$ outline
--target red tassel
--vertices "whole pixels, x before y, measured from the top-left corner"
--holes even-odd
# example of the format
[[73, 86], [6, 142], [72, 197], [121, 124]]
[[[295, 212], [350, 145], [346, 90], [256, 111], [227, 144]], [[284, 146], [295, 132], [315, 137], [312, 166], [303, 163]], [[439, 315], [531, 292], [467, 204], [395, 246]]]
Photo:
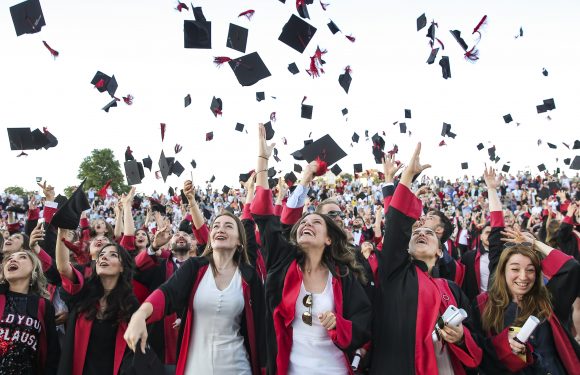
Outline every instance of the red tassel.
[[328, 164], [319, 157], [318, 157], [315, 159], [318, 165], [317, 169], [315, 173], [315, 176], [321, 176], [325, 174], [327, 172], [328, 168]]
[[161, 123], [160, 126], [161, 130], [161, 134], [162, 142], [164, 141], [164, 137], [166, 128], [166, 124], [165, 123]]
[[465, 58], [470, 61], [472, 62], [476, 62], [479, 58], [479, 50], [477, 50], [475, 46], [468, 51], [464, 54]]
[[311, 59], [310, 66], [310, 68], [306, 70], [307, 73], [314, 78], [320, 76], [318, 68], [316, 64], [316, 60], [314, 56], [309, 58]]
[[350, 35], [345, 35], [346, 38], [350, 41], [354, 43], [356, 39], [355, 38], [354, 36]]
[[388, 155], [392, 156], [397, 154], [398, 152], [398, 146], [396, 145], [394, 145], [393, 149], [389, 151], [388, 150]]
[[176, 144], [174, 148], [175, 154], [179, 153], [182, 149], [182, 146], [178, 144]]
[[255, 12], [254, 10], [250, 9], [251, 10], [247, 10], [239, 14], [238, 17], [245, 16], [250, 21]]
[[445, 146], [446, 144], [444, 140], [442, 140], [439, 144], [439, 146]]
[[217, 116], [219, 115], [220, 117], [222, 114], [222, 110], [218, 108], [214, 109], [213, 111], [216, 117]]
[[478, 33], [480, 36], [481, 38], [481, 34], [480, 30], [487, 22], [487, 15], [484, 15], [477, 25], [476, 26], [473, 31], [472, 34]]
[[180, 13], [183, 9], [187, 9], [185, 10], [189, 11], [189, 9], [187, 5], [181, 2], [178, 2], [177, 8], [176, 8]]
[[104, 79], [100, 79], [95, 85], [96, 88], [100, 88], [104, 87], [105, 84], [105, 80]]
[[97, 193], [97, 195], [102, 199], [100, 200], [105, 200], [107, 194], [107, 190], [109, 187], [112, 181], [110, 178], [105, 184]]
[[133, 103], [133, 99], [135, 98], [131, 95], [129, 94], [125, 97], [123, 97], [123, 101], [128, 105], [132, 105]]
[[317, 45], [317, 48], [315, 52], [314, 57], [318, 60], [322, 60], [322, 55], [323, 55], [327, 53], [327, 51], [326, 49], [322, 50]]
[[307, 96], [304, 96], [302, 101], [301, 103], [302, 105], [307, 98]]
[[324, 3], [321, 1], [320, 0], [320, 4], [323, 10], [325, 11], [328, 9], [326, 9], [328, 5], [331, 5], [328, 3]]
[[219, 57], [214, 57], [214, 63], [219, 67], [224, 63], [231, 61], [232, 59], [228, 57], [222, 56], [217, 56]]
[[345, 73], [351, 74], [350, 73], [352, 72], [352, 68], [351, 70], [350, 66], [351, 65], [345, 67]]
[[276, 112], [272, 112], [270, 115], [270, 121], [275, 122], [276, 120]]
[[58, 57], [59, 56], [59, 52], [50, 47], [46, 41], [43, 41], [44, 46], [47, 48], [54, 58]]

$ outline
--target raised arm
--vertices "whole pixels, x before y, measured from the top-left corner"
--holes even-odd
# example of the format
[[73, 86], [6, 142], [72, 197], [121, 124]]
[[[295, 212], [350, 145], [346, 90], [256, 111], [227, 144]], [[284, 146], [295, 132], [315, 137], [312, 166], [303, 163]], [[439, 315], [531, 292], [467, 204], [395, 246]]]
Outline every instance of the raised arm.
[[56, 245], [56, 263], [57, 269], [61, 275], [65, 277], [69, 280], [73, 281], [75, 278], [73, 269], [70, 263], [69, 252], [64, 243], [62, 239], [66, 238], [68, 234], [68, 229], [58, 228], [58, 231]]
[[[126, 236], [135, 236], [135, 232], [136, 230], [133, 216], [132, 211], [132, 204], [136, 189], [135, 187], [132, 187], [127, 195], [123, 196], [120, 201], [122, 214], [123, 214], [123, 234]], [[117, 234], [115, 232], [115, 237]]]
[[503, 250], [502, 233], [505, 227], [501, 202], [497, 190], [501, 186], [502, 176], [500, 175], [496, 175], [496, 171], [491, 167], [484, 169], [484, 178], [488, 191], [488, 198], [492, 229], [489, 236], [489, 264], [490, 278], [495, 272], [502, 250]]
[[[122, 197], [121, 199], [115, 203], [114, 207], [115, 221], [114, 231], [113, 236], [114, 234], [114, 239], [117, 240], [121, 238], [124, 232], [124, 208], [125, 208], [122, 202]], [[129, 208], [129, 212], [131, 212], [130, 206]]]
[[303, 169], [302, 176], [299, 183], [290, 195], [282, 209], [281, 220], [282, 224], [290, 226], [294, 225], [299, 220], [303, 213], [307, 199], [307, 195], [312, 181], [319, 164], [314, 160]]

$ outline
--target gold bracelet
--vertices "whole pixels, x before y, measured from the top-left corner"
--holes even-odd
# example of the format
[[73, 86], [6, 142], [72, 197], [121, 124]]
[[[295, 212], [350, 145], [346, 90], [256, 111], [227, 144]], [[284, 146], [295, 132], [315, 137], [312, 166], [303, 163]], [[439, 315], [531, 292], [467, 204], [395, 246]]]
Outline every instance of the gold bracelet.
[[266, 160], [269, 160], [269, 158], [264, 156], [259, 155], [259, 156], [257, 157], [262, 158]]
[[261, 170], [257, 172], [256, 171], [256, 175], [260, 173], [261, 172], [267, 172], [267, 169], [263, 169], [265, 170]]

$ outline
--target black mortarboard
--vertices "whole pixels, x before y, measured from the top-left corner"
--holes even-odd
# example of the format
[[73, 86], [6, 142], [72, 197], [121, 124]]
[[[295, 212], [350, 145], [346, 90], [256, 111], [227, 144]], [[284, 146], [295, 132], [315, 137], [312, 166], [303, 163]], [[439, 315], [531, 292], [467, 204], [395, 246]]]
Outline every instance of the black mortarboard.
[[340, 31], [340, 30], [335, 23], [331, 20], [327, 25], [330, 30], [333, 33], [331, 34], [335, 34]]
[[268, 122], [264, 124], [266, 140], [271, 140], [273, 137], [275, 133], [275, 132], [272, 127], [272, 125], [270, 121], [268, 121]]
[[506, 172], [505, 173], [509, 172], [510, 168], [510, 166], [506, 164], [504, 164], [502, 168], [502, 172]]
[[205, 139], [207, 140], [205, 141], [209, 141], [213, 140], [213, 131], [209, 132], [207, 132], [206, 135]]
[[298, 164], [294, 164], [293, 169], [296, 173], [301, 173], [302, 171], [302, 167]]
[[232, 60], [228, 62], [238, 81], [243, 86], [250, 86], [265, 78], [271, 76], [271, 74], [257, 52], [254, 52], [249, 54]]
[[184, 107], [188, 107], [191, 103], [192, 99], [191, 101], [191, 96], [189, 93], [184, 99]]
[[270, 178], [269, 177], [268, 182], [269, 189], [272, 189], [277, 186], [279, 179], [277, 178]]
[[292, 15], [288, 21], [284, 26], [282, 31], [278, 39], [287, 45], [299, 52], [302, 53], [305, 49], [314, 35], [317, 29], [296, 15]]
[[442, 56], [440, 61], [439, 64], [441, 66], [442, 70], [442, 75], [444, 79], [446, 79], [451, 78], [451, 74], [449, 60], [448, 56]]
[[540, 172], [542, 172], [546, 170], [546, 168], [544, 164], [543, 163], [537, 166], [537, 167]]
[[162, 151], [159, 159], [158, 164], [164, 182], [166, 182], [167, 177], [170, 173], [170, 166], [166, 157], [165, 156], [164, 151]]
[[411, 114], [411, 110], [410, 109], [406, 109], [404, 110], [405, 116], [406, 119], [410, 119], [412, 118]]
[[34, 147], [37, 150], [44, 147], [47, 148], [49, 147], [45, 147], [49, 145], [50, 141], [45, 134], [41, 130], [37, 129], [35, 129], [31, 134]]
[[406, 123], [399, 123], [400, 129], [400, 133], [406, 133], [407, 128], [406, 127]]
[[183, 173], [185, 169], [184, 168], [180, 163], [180, 162], [176, 160], [172, 165], [171, 169], [171, 173], [179, 177]]
[[299, 69], [295, 63], [293, 62], [288, 65], [288, 70], [294, 75], [299, 73]]
[[125, 174], [127, 178], [128, 185], [133, 185], [140, 184], [144, 176], [144, 172], [142, 164], [134, 160], [129, 160], [124, 163]]
[[546, 106], [547, 105], [541, 104], [543, 105], [538, 105], [536, 106], [537, 110], [537, 113], [543, 113], [547, 111], [548, 110]]
[[50, 148], [55, 147], [58, 145], [58, 141], [57, 139], [52, 133], [45, 129], [43, 129], [43, 132], [46, 138], [48, 139], [49, 143], [45, 146], [43, 147], [46, 149]]
[[197, 165], [195, 160], [192, 159], [191, 163], [189, 164], [191, 164], [193, 169], [195, 169]]
[[169, 187], [168, 191], [168, 195], [171, 197], [175, 196], [175, 191], [173, 187]]
[[91, 84], [95, 86], [99, 92], [103, 92], [107, 91], [111, 97], [114, 97], [116, 91], [118, 87], [118, 84], [114, 75], [111, 77], [99, 71], [97, 72], [91, 81]]
[[479, 151], [483, 149], [484, 147], [483, 143], [479, 143], [477, 146], [477, 148]]
[[339, 75], [338, 81], [340, 85], [344, 90], [348, 95], [349, 88], [352, 81], [352, 77], [350, 75], [350, 71], [348, 67], [345, 72], [343, 74]]
[[436, 31], [435, 27], [435, 22], [432, 22], [428, 29], [426, 36], [427, 37], [433, 41], [435, 38], [435, 31]]
[[152, 160], [149, 156], [143, 159], [142, 158], [142, 163], [144, 167], [149, 169], [151, 172], [152, 164]]
[[214, 115], [214, 117], [217, 117], [219, 113], [221, 115], [223, 107], [223, 104], [221, 98], [216, 98], [214, 95], [211, 103], [210, 108], [210, 109]]
[[297, 180], [297, 176], [292, 172], [290, 172], [286, 174], [285, 173], [284, 180], [289, 187], [293, 186], [296, 182]]
[[506, 114], [508, 115], [504, 115], [503, 118], [505, 122], [505, 123], [509, 123], [513, 121], [513, 119], [511, 115], [512, 114]]
[[449, 133], [451, 129], [451, 125], [444, 122], [442, 126], [441, 136], [448, 136]]
[[110, 102], [105, 105], [105, 106], [101, 109], [108, 113], [111, 107], [117, 107], [117, 99], [113, 98]]
[[312, 119], [313, 106], [311, 105], [302, 104], [301, 109], [301, 118], [310, 119]]
[[228, 194], [229, 190], [230, 192], [230, 187], [229, 187], [226, 185], [224, 185], [222, 189], [222, 191], [224, 194]]
[[39, 0], [28, 0], [10, 7], [10, 11], [17, 36], [24, 34], [31, 34], [39, 32], [42, 27], [46, 25], [44, 17]]
[[462, 162], [461, 165], [461, 167], [463, 170], [468, 169], [468, 163], [466, 162]]
[[572, 148], [573, 150], [578, 149], [580, 149], [580, 140], [576, 140], [575, 139], [574, 144]]
[[194, 17], [195, 20], [198, 21], [206, 21], [206, 19], [203, 13], [202, 7], [193, 7], [193, 3], [192, 6], [192, 10]]
[[235, 130], [241, 132], [242, 132], [244, 128], [244, 124], [238, 123], [237, 123], [235, 127]]
[[348, 110], [347, 108], [343, 108], [341, 111], [343, 116], [347, 114], [348, 114]]
[[334, 140], [327, 134], [300, 150], [304, 159], [309, 163], [318, 158], [326, 162], [328, 166], [332, 165], [347, 155]]
[[59, 206], [58, 210], [53, 217], [51, 223], [54, 227], [59, 228], [74, 230], [79, 226], [79, 223], [82, 212], [90, 208], [90, 205], [86, 195], [83, 190], [83, 186], [86, 180], [85, 179], [77, 188], [69, 199], [61, 206]]
[[544, 105], [547, 110], [552, 110], [556, 108], [555, 106], [555, 102], [553, 98], [549, 99], [545, 99], [543, 102]]
[[162, 205], [158, 200], [151, 198], [149, 198], [150, 202], [151, 211], [154, 212], [158, 212], [165, 216], [166, 213], [166, 206]]
[[353, 142], [358, 143], [359, 138], [360, 138], [358, 134], [356, 132], [354, 133], [353, 134], [351, 138]]
[[226, 46], [233, 49], [238, 51], [244, 53], [246, 52], [246, 48], [248, 35], [248, 29], [234, 24], [230, 22], [229, 28]]
[[427, 23], [427, 19], [425, 13], [422, 14], [422, 15], [418, 17], [416, 22], [417, 24], [417, 31], [419, 31], [425, 27]]
[[239, 174], [239, 181], [243, 182], [247, 182], [249, 179], [253, 171], [246, 173]]
[[354, 173], [362, 173], [362, 164], [360, 163], [353, 165]]
[[263, 100], [265, 100], [265, 93], [263, 92], [256, 92], [256, 100], [259, 102]]
[[567, 158], [563, 160], [564, 164], [566, 165], [570, 165], [571, 159], [569, 158]]
[[274, 167], [270, 167], [267, 172], [268, 177], [271, 178], [275, 176], [276, 175], [276, 171]]
[[450, 30], [450, 32], [458, 43], [462, 48], [465, 52], [466, 50], [467, 52], [468, 46], [464, 40], [461, 36], [461, 32], [458, 30]]
[[11, 150], [31, 150], [35, 148], [31, 130], [28, 128], [7, 128], [9, 141], [10, 141], [10, 146]]
[[449, 137], [453, 139], [455, 139], [456, 135], [456, 134], [450, 131], [449, 131], [447, 135]]
[[336, 176], [338, 176], [342, 171], [342, 169], [337, 165], [339, 164], [335, 164], [331, 169], [331, 172]]
[[209, 181], [211, 183], [213, 183], [215, 180], [215, 175], [212, 175], [212, 176]]
[[184, 20], [184, 48], [207, 49], [211, 49], [211, 22], [198, 20], [194, 21], [190, 20]]
[[431, 50], [429, 57], [427, 61], [427, 64], [432, 64], [434, 63], [438, 53], [439, 49], [440, 48], [435, 48]]
[[385, 154], [384, 153], [385, 142], [383, 138], [377, 133], [373, 135], [371, 139], [373, 143], [372, 150], [373, 155], [376, 163], [380, 165]]
[[543, 67], [542, 73], [544, 76], [548, 76], [549, 75], [548, 71], [544, 68]]
[[580, 170], [580, 156], [576, 155], [570, 166], [570, 169], [576, 170]]
[[551, 143], [547, 142], [548, 147], [552, 149], [556, 149], [557, 147], [557, 146]]
[[360, 192], [356, 195], [356, 198], [360, 200], [363, 200], [368, 196], [363, 192], [362, 191]]

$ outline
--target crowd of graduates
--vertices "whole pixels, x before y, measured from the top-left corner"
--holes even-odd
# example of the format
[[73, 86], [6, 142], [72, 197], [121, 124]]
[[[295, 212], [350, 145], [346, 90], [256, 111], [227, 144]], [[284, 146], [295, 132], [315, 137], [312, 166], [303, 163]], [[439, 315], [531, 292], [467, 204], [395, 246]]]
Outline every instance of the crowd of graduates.
[[[281, 179], [272, 187], [267, 172], [273, 146], [267, 144], [264, 126], [260, 125], [256, 164], [239, 189], [214, 190], [211, 185], [201, 188], [186, 180], [180, 193], [137, 195], [135, 187], [123, 195], [79, 187], [68, 200], [55, 194], [54, 186], [39, 182], [41, 193], [26, 197], [2, 194], [0, 297], [0, 374], [294, 374], [476, 374], [580, 374], [580, 177], [562, 174], [500, 173], [487, 166], [480, 177], [464, 177], [453, 181], [421, 175], [430, 166], [420, 161], [420, 143], [404, 165], [385, 154], [380, 172], [367, 171], [353, 176], [324, 179], [324, 168], [316, 159], [305, 166], [299, 179]], [[535, 329], [523, 339], [519, 334], [528, 321], [537, 321]], [[450, 312], [461, 320], [448, 320]]]

